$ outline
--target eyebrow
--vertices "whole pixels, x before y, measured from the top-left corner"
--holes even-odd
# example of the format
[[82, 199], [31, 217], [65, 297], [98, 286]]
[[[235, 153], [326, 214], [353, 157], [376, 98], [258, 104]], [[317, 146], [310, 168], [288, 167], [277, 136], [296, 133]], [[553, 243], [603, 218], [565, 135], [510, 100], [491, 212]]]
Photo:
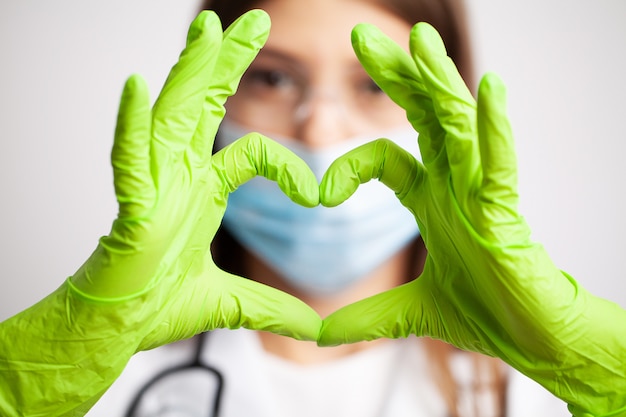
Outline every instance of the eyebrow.
[[[267, 47], [262, 48], [258, 55], [261, 60], [266, 59], [278, 61], [281, 64], [286, 66], [287, 68], [304, 74], [308, 73], [308, 67], [296, 56], [290, 53], [282, 51], [280, 48], [274, 48], [265, 46]], [[349, 70], [351, 73], [360, 72], [367, 73], [355, 55], [355, 62], [350, 64]]]
[[287, 66], [292, 69], [303, 72], [307, 72], [307, 66], [300, 60], [296, 57], [289, 53], [284, 52], [279, 49], [268, 47], [264, 47], [257, 56], [257, 59], [263, 60], [266, 59], [274, 60]]

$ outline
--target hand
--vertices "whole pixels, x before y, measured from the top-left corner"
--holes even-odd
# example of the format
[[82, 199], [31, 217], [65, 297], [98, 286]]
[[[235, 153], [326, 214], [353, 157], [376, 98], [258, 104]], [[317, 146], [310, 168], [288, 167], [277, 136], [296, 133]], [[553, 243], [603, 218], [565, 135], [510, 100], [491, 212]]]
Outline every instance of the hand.
[[253, 11], [240, 18], [223, 34], [217, 16], [211, 12], [202, 12], [191, 26], [186, 47], [170, 74], [152, 110], [144, 81], [138, 75], [129, 78], [122, 95], [112, 155], [116, 196], [119, 203], [119, 212], [109, 235], [102, 238], [97, 248], [84, 265], [55, 292], [37, 304], [0, 325], [0, 414], [4, 416], [25, 415], [81, 415], [95, 402], [120, 373], [128, 360], [136, 351], [151, 348], [219, 327], [259, 329], [316, 341], [321, 323], [319, 316], [301, 301], [270, 287], [222, 272], [212, 261], [210, 246], [225, 209], [229, 192], [257, 174], [273, 180], [297, 203], [312, 207], [319, 203], [319, 189], [315, 177], [306, 164], [286, 149], [259, 135], [250, 134], [212, 156], [213, 140], [224, 113], [223, 103], [235, 90], [241, 76], [266, 40], [269, 30], [269, 19], [263, 11]]
[[[189, 44], [171, 73], [151, 112], [146, 87], [140, 78], [132, 77], [127, 84], [121, 102], [112, 157], [119, 214], [110, 234], [102, 239], [96, 251], [68, 283], [81, 297], [110, 302], [140, 298], [145, 311], [150, 304], [153, 310], [148, 316], [158, 324], [142, 341], [140, 349], [151, 348], [218, 327], [246, 327], [272, 331], [303, 339], [315, 340], [322, 320], [309, 308], [291, 296], [255, 282], [230, 275], [218, 269], [211, 258], [210, 245], [224, 214], [229, 193], [258, 174], [277, 181], [282, 190], [298, 203], [309, 207], [319, 203], [319, 189], [315, 177], [306, 164], [286, 149], [258, 134], [250, 134], [212, 156], [214, 138], [225, 112], [223, 104], [235, 91], [240, 78], [266, 40], [269, 30], [269, 20], [265, 12], [255, 11], [243, 16], [222, 35], [219, 19], [211, 12], [203, 12], [189, 30]], [[146, 329], [145, 319], [139, 327]]]
[[602, 415], [626, 406], [626, 312], [617, 305], [590, 295], [572, 278], [554, 266], [544, 249], [530, 240], [530, 229], [518, 212], [517, 173], [512, 132], [505, 113], [505, 90], [499, 79], [493, 75], [483, 77], [475, 102], [449, 57], [437, 32], [428, 24], [418, 24], [411, 30], [410, 55], [370, 25], [359, 25], [353, 32], [353, 46], [361, 62], [370, 75], [392, 99], [406, 110], [408, 118], [419, 134], [419, 143], [423, 164], [388, 140], [375, 141], [352, 151], [335, 161], [322, 180], [320, 198], [323, 205], [335, 206], [349, 197], [361, 183], [376, 177], [394, 190], [402, 203], [414, 214], [429, 252], [422, 276], [409, 283], [341, 309], [325, 318], [318, 343], [323, 346], [385, 337], [428, 336], [446, 341], [460, 348], [498, 356], [570, 404], [570, 410], [578, 415]]

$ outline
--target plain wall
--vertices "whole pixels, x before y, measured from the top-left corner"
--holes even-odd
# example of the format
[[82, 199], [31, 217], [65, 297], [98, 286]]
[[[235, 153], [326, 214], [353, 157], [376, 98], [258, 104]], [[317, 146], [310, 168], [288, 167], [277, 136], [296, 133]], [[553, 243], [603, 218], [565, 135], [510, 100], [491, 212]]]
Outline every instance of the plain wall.
[[[160, 0], [61, 1], [3, 0], [0, 4], [0, 129], [1, 134], [0, 167], [0, 321], [18, 312], [50, 293], [78, 268], [96, 246], [98, 238], [108, 232], [116, 211], [109, 160], [118, 102], [124, 80], [134, 71], [145, 76], [155, 97], [184, 44], [187, 26], [194, 16], [197, 3]], [[469, 0], [479, 72], [494, 71], [502, 76], [509, 90], [509, 111], [517, 141], [520, 175], [521, 210], [532, 227], [534, 238], [545, 245], [556, 264], [576, 277], [588, 290], [626, 306], [625, 257], [622, 237], [626, 231], [625, 200], [620, 196], [626, 172], [623, 124], [626, 92], [626, 2], [615, 0], [584, 2], [531, 0], [523, 2]]]

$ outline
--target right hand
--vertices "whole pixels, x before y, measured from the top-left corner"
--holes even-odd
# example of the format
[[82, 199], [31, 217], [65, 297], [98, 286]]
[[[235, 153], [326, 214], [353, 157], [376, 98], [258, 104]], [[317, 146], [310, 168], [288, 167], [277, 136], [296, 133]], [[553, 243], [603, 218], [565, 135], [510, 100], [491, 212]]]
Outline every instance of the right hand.
[[131, 77], [126, 84], [121, 101], [112, 156], [115, 190], [120, 210], [109, 235], [104, 237], [88, 260], [55, 292], [37, 304], [0, 324], [0, 412], [3, 416], [24, 415], [80, 415], [102, 394], [119, 374], [132, 354], [219, 327], [267, 330], [300, 339], [316, 340], [321, 324], [319, 316], [303, 302], [278, 290], [247, 279], [231, 275], [219, 269], [212, 260], [210, 246], [224, 213], [229, 193], [254, 176], [261, 175], [275, 181], [296, 203], [314, 207], [319, 201], [318, 183], [306, 164], [285, 148], [257, 134], [250, 134], [212, 156], [214, 138], [225, 112], [223, 104], [235, 91], [241, 76], [267, 39], [270, 23], [267, 14], [259, 10], [246, 13], [223, 34], [218, 17], [212, 12], [202, 12], [191, 25], [187, 45], [170, 74], [152, 110], [144, 81], [138, 76]]
[[461, 348], [499, 357], [565, 401], [576, 416], [626, 416], [626, 311], [616, 304], [593, 296], [553, 264], [544, 248], [530, 239], [530, 229], [518, 211], [517, 170], [513, 136], [506, 113], [505, 89], [498, 77], [490, 73], [481, 80], [477, 101], [470, 94], [435, 29], [426, 23], [418, 23], [410, 33], [410, 54], [371, 25], [358, 25], [353, 32], [353, 47], [364, 68], [389, 96], [406, 110], [408, 119], [419, 133], [419, 146], [423, 163], [389, 140], [375, 141], [355, 149], [335, 161], [322, 179], [320, 199], [324, 205], [333, 206], [347, 199], [362, 182], [377, 178], [394, 190], [400, 201], [415, 217], [428, 251], [423, 273], [411, 282], [340, 309], [325, 318], [319, 345], [332, 345], [384, 337], [395, 338], [412, 334], [440, 339]]

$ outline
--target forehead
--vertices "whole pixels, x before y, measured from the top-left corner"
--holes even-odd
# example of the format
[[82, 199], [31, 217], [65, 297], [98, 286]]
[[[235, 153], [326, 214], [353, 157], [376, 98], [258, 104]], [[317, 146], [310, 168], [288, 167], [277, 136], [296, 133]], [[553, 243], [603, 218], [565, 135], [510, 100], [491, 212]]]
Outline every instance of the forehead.
[[350, 39], [350, 32], [355, 25], [363, 22], [372, 24], [376, 26], [402, 46], [407, 47], [410, 28], [410, 24], [377, 5], [363, 0], [265, 0], [259, 3], [259, 7], [264, 9], [270, 16], [272, 23], [269, 39], [266, 44], [267, 49], [276, 50], [293, 55], [301, 59], [338, 59], [342, 57], [356, 59], [353, 54]]

